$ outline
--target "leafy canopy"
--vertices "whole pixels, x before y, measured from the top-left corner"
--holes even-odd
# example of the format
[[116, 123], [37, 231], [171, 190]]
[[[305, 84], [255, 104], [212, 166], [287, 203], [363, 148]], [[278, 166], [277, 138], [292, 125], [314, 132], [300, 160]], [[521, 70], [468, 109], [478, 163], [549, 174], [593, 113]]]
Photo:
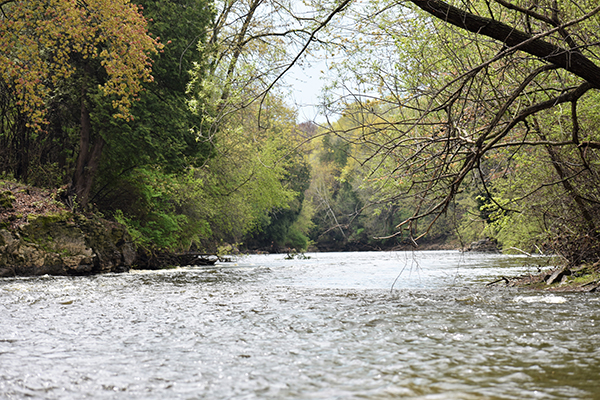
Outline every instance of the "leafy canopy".
[[107, 79], [100, 85], [104, 95], [109, 96], [116, 111], [113, 116], [128, 119], [132, 102], [141, 90], [143, 81], [152, 81], [150, 54], [158, 52], [162, 47], [157, 38], [151, 38], [146, 29], [146, 21], [139, 8], [126, 0], [89, 0], [85, 2], [74, 0], [15, 0], [2, 3], [0, 22], [0, 78], [9, 84], [17, 95], [19, 106], [31, 116], [31, 125], [39, 127], [44, 121], [44, 104], [52, 89], [73, 74], [75, 69], [71, 62], [74, 57], [99, 60]]

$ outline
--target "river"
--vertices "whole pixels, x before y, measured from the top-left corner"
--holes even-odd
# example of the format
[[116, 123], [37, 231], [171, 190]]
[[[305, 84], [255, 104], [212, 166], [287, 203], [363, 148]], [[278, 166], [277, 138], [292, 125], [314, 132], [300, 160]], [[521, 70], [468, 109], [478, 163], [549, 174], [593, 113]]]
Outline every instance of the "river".
[[287, 260], [281, 255], [246, 256], [222, 265], [83, 277], [0, 278], [0, 399], [508, 399], [600, 399], [600, 295], [571, 293], [551, 294], [484, 285], [498, 277], [536, 271], [547, 259], [425, 251], [421, 252], [339, 253], [306, 254], [311, 258]]

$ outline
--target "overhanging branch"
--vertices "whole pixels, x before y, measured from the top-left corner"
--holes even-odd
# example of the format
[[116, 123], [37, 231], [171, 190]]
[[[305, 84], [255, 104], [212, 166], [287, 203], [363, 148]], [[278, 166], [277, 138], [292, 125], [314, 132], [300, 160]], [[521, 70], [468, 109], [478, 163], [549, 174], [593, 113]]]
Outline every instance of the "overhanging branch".
[[[600, 68], [577, 50], [563, 48], [521, 31], [512, 26], [499, 21], [469, 13], [440, 0], [408, 0], [429, 14], [448, 23], [471, 32], [489, 37], [497, 40], [509, 47], [516, 47], [520, 50], [556, 65], [584, 79], [596, 88], [600, 88]], [[580, 18], [566, 23], [554, 29], [557, 31], [585, 20], [600, 12], [600, 5]]]

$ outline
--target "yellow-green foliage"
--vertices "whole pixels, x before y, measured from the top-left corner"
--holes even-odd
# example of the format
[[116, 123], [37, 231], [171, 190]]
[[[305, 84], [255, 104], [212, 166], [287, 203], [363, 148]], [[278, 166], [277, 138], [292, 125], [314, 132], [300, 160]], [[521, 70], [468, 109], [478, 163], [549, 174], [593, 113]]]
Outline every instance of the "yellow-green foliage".
[[0, 208], [8, 209], [12, 209], [13, 207], [13, 202], [15, 201], [15, 197], [11, 191], [5, 191], [0, 193]]
[[74, 69], [71, 61], [74, 53], [84, 59], [97, 59], [108, 77], [101, 88], [106, 96], [113, 96], [113, 105], [117, 110], [115, 116], [127, 118], [133, 100], [142, 89], [142, 81], [152, 81], [150, 54], [158, 52], [163, 46], [145, 30], [147, 22], [136, 5], [123, 0], [89, 0], [85, 3], [72, 0], [49, 0], [45, 2], [27, 1], [3, 2], [0, 29], [3, 33], [0, 38], [0, 76], [14, 92], [23, 112], [29, 115], [31, 124], [36, 127], [44, 123], [44, 104], [53, 87], [73, 75]]

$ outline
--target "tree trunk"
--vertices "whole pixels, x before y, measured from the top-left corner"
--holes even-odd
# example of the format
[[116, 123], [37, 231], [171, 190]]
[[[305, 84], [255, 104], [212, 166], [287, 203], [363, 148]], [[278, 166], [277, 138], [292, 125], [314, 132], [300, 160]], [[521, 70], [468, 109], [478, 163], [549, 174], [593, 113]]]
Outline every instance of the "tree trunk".
[[85, 102], [85, 99], [82, 95], [81, 106], [81, 126], [79, 152], [73, 179], [72, 193], [76, 196], [75, 202], [80, 206], [85, 208], [88, 204], [95, 175], [98, 169], [102, 152], [105, 142], [100, 136], [93, 137], [90, 114]]
[[[586, 225], [588, 231], [595, 232], [596, 230], [594, 219], [589, 209], [586, 207], [585, 200], [578, 192], [578, 191], [569, 180], [567, 172], [564, 171], [563, 166], [565, 163], [562, 161], [560, 156], [551, 145], [546, 145], [545, 147], [552, 164], [560, 180], [564, 189], [574, 202], [576, 206], [576, 210], [581, 218], [582, 223]], [[542, 140], [548, 141], [547, 137], [542, 132], [536, 119], [535, 123], [539, 134]]]
[[[584, 79], [596, 88], [600, 88], [600, 68], [576, 49], [565, 49], [543, 40], [544, 36], [540, 35], [533, 36], [527, 33], [520, 31], [513, 26], [508, 25], [499, 21], [479, 16], [465, 11], [440, 0], [408, 0], [423, 10], [439, 19], [468, 31], [495, 39], [503, 43], [508, 47], [518, 49], [562, 68]], [[600, 10], [596, 8], [580, 18], [583, 20], [592, 16]]]

